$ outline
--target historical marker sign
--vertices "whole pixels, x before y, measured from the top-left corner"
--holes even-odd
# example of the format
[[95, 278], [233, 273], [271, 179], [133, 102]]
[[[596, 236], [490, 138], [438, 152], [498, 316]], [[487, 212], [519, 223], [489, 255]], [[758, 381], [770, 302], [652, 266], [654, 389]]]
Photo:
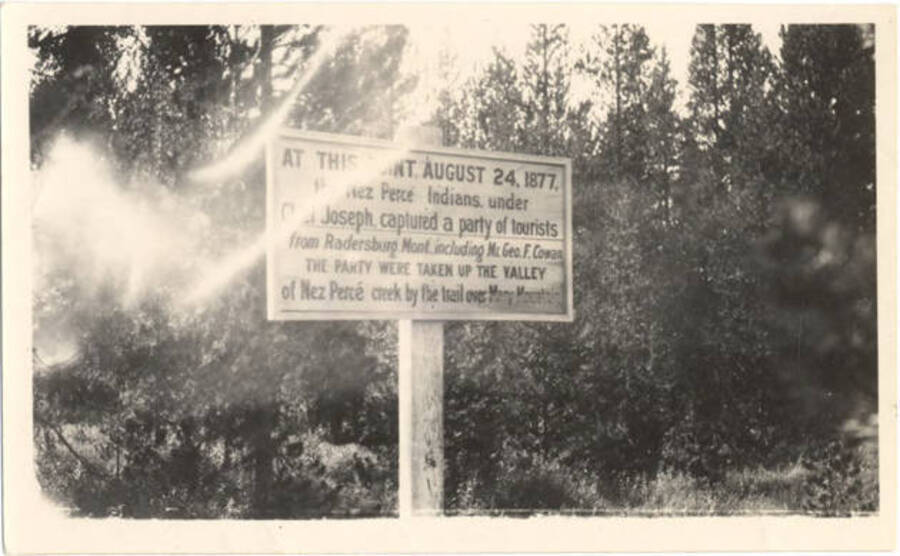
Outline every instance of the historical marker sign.
[[573, 317], [571, 231], [571, 164], [569, 159], [433, 147], [408, 150], [396, 143], [329, 134], [283, 131], [267, 147], [268, 315], [272, 320], [349, 319], [530, 320], [571, 321]]

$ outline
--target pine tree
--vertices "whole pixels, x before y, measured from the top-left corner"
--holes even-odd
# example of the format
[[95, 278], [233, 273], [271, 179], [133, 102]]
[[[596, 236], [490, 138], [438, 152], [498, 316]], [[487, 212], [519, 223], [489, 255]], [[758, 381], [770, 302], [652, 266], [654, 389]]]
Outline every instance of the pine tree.
[[673, 196], [672, 185], [679, 167], [680, 120], [674, 109], [677, 82], [671, 77], [670, 61], [664, 47], [657, 57], [650, 76], [650, 82], [644, 103], [646, 108], [643, 124], [647, 153], [645, 174], [653, 189], [664, 226], [671, 226], [673, 219]]
[[714, 191], [737, 192], [757, 183], [762, 171], [758, 163], [765, 155], [768, 91], [771, 87], [774, 68], [769, 52], [762, 46], [760, 36], [748, 25], [699, 25], [693, 40], [689, 83], [692, 91], [688, 105], [691, 125], [702, 165], [709, 171]]
[[531, 39], [527, 45], [522, 71], [522, 79], [524, 120], [520, 129], [521, 143], [526, 151], [546, 155], [552, 155], [565, 152], [567, 142], [569, 137], [567, 115], [569, 111], [568, 96], [569, 92], [569, 60], [568, 31], [565, 25], [534, 24], [531, 28]]
[[875, 221], [875, 116], [874, 99], [875, 75], [873, 30], [871, 26], [839, 25], [791, 25], [782, 30], [782, 69], [778, 86], [780, 129], [787, 142], [783, 149], [784, 185], [796, 192], [812, 195], [821, 200], [835, 216], [858, 231], [873, 233]]
[[875, 231], [875, 97], [874, 30], [870, 25], [792, 25], [782, 28], [781, 68], [775, 90], [777, 105], [772, 122], [778, 138], [777, 184], [784, 194], [778, 210], [773, 212], [777, 223], [763, 242], [763, 272], [769, 283], [771, 299], [779, 309], [769, 321], [781, 340], [775, 345], [790, 367], [779, 374], [786, 391], [790, 393], [797, 416], [798, 430], [813, 437], [834, 433], [850, 417], [865, 419], [877, 412], [877, 293]]
[[514, 61], [502, 51], [495, 49], [493, 58], [482, 76], [476, 79], [469, 93], [469, 110], [470, 120], [469, 143], [480, 148], [505, 151], [516, 151], [522, 148], [521, 135], [524, 101], [520, 85], [520, 73]]
[[[773, 67], [759, 36], [747, 25], [698, 25], [693, 40], [689, 73], [690, 97], [682, 138], [680, 169], [676, 187], [678, 234], [668, 242], [669, 292], [680, 292], [664, 297], [661, 324], [671, 349], [682, 399], [675, 410], [683, 419], [669, 430], [666, 450], [674, 466], [712, 477], [719, 477], [728, 458], [739, 452], [746, 458], [758, 457], [756, 440], [732, 428], [735, 419], [764, 422], [767, 416], [758, 412], [758, 400], [771, 392], [772, 351], [764, 328], [755, 324], [766, 317], [757, 301], [762, 293], [759, 276], [749, 254], [767, 216], [770, 187], [766, 177], [766, 158], [773, 147], [767, 127], [771, 127], [769, 99]], [[737, 392], [753, 392], [741, 399]]]
[[593, 37], [593, 46], [604, 54], [598, 57], [589, 51], [578, 65], [593, 78], [598, 95], [598, 105], [605, 111], [603, 129], [600, 145], [601, 158], [598, 162], [601, 167], [600, 174], [613, 179], [620, 179], [626, 176], [638, 183], [646, 181], [648, 160], [646, 129], [646, 104], [650, 83], [651, 63], [654, 53], [644, 27], [626, 24], [600, 27]]

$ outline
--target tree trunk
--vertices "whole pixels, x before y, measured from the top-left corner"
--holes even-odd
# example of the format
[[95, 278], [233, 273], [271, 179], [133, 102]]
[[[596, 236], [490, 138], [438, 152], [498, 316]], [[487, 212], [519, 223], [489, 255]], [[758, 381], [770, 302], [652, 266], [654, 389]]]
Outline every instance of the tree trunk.
[[614, 174], [617, 180], [620, 176], [620, 159], [622, 147], [621, 132], [621, 90], [620, 37], [620, 28], [617, 24], [614, 28], [614, 59], [615, 81], [615, 113], [614, 126], [615, 136], [614, 159]]
[[263, 113], [269, 107], [272, 101], [273, 92], [272, 81], [272, 53], [275, 36], [275, 30], [273, 26], [269, 25], [264, 25], [260, 27], [260, 38], [259, 61], [254, 78], [259, 88], [260, 101], [259, 103]]
[[[713, 100], [714, 118], [712, 123], [713, 143], [715, 147], [719, 147], [720, 137], [719, 130], [720, 108], [720, 96], [718, 80], [719, 63], [716, 26], [712, 24], [709, 28], [711, 33], [710, 40], [712, 47], [712, 54], [711, 73]], [[712, 167], [715, 179], [716, 185], [720, 186], [721, 175], [720, 164], [717, 160], [713, 160]]]
[[251, 435], [251, 441], [254, 483], [251, 504], [252, 516], [256, 518], [264, 518], [271, 517], [272, 511], [271, 497], [273, 480], [273, 464], [275, 452], [275, 447], [272, 437], [275, 421], [274, 405], [253, 409], [248, 418], [253, 424]]
[[541, 99], [541, 106], [542, 154], [547, 155], [549, 150], [549, 113], [550, 109], [549, 94], [549, 42], [547, 34], [547, 25], [542, 23], [540, 27], [541, 31], [542, 64], [539, 88]]

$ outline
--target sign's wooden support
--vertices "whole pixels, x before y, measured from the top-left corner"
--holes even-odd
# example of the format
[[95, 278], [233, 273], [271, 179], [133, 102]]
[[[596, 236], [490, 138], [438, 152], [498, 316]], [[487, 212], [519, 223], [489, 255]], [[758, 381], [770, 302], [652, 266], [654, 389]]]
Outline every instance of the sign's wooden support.
[[399, 429], [399, 473], [398, 510], [401, 517], [437, 515], [443, 510], [443, 481], [444, 465], [443, 418], [443, 321], [414, 321], [405, 319], [398, 321]]
[[[443, 322], [400, 319], [398, 323], [398, 383], [399, 423], [398, 512], [401, 517], [436, 515], [443, 511], [444, 459], [443, 422]], [[417, 127], [406, 131], [401, 139], [417, 144], [432, 146], [441, 146], [441, 133], [439, 128]]]

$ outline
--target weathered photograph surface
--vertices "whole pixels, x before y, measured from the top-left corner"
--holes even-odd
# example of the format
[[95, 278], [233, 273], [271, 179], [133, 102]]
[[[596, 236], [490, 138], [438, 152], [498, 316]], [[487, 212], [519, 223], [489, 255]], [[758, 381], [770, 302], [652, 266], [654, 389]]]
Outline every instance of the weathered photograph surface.
[[[402, 494], [398, 318], [413, 319], [405, 310], [467, 313], [440, 323], [441, 341], [411, 346], [429, 352], [436, 385], [428, 417], [412, 424], [429, 428], [431, 509], [446, 515], [868, 515], [879, 511], [874, 24], [823, 25], [540, 23], [510, 26], [476, 18], [464, 29], [433, 22], [407, 25], [34, 26], [29, 29], [35, 471], [45, 496], [72, 517], [290, 519], [398, 516]], [[329, 133], [282, 149], [275, 138], [286, 131]], [[454, 157], [417, 150], [447, 147]], [[320, 318], [293, 317], [311, 306]], [[375, 308], [378, 315], [338, 315]], [[347, 148], [333, 137], [362, 141]]]

